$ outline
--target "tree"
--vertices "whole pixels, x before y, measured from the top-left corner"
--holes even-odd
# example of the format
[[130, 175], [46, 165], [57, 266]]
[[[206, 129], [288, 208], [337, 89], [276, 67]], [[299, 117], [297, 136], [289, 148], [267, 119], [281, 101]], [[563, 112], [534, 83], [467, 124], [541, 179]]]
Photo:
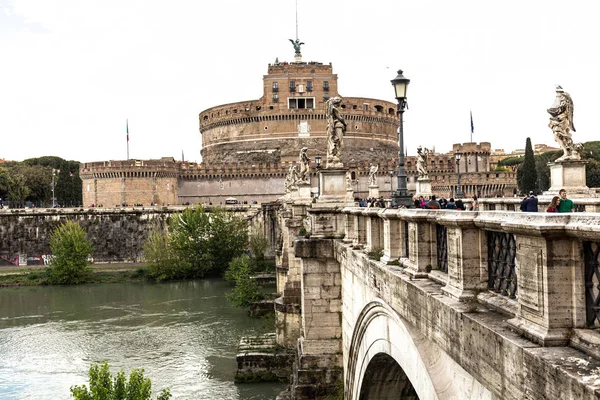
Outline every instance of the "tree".
[[[124, 371], [120, 371], [114, 378], [111, 374], [108, 364], [105, 362], [99, 365], [93, 364], [88, 371], [89, 383], [89, 390], [85, 385], [77, 386], [72, 386], [70, 390], [73, 398], [77, 400], [147, 400], [151, 399], [152, 391], [151, 379], [144, 377], [144, 370], [133, 369], [127, 381]], [[155, 400], [169, 400], [172, 396], [168, 389], [163, 389]]]
[[163, 232], [155, 229], [150, 235], [148, 240], [144, 246], [144, 254], [149, 273], [149, 275], [157, 281], [170, 280], [178, 278], [181, 274], [179, 264], [169, 243], [169, 237]]
[[234, 284], [234, 288], [226, 295], [228, 299], [234, 306], [243, 308], [248, 307], [253, 303], [264, 299], [264, 294], [254, 278], [256, 270], [253, 266], [253, 262], [247, 254], [241, 256], [233, 259], [230, 263], [225, 275], [225, 279]]
[[56, 228], [50, 235], [50, 247], [52, 254], [52, 258], [49, 270], [49, 282], [57, 284], [75, 284], [84, 282], [89, 272], [89, 255], [94, 251], [91, 241], [87, 238], [86, 233], [82, 227], [75, 221], [67, 220]]
[[536, 166], [532, 147], [531, 143], [531, 139], [529, 137], [526, 139], [525, 156], [523, 162], [519, 168], [517, 172], [517, 179], [519, 188], [522, 193], [528, 193], [531, 191], [537, 192], [539, 190], [537, 186], [537, 177]]
[[197, 278], [208, 276], [222, 275], [230, 261], [247, 250], [248, 243], [247, 222], [243, 216], [217, 208], [212, 209], [208, 212], [201, 206], [194, 208], [188, 208], [179, 214], [174, 214], [171, 218], [168, 231], [156, 233], [165, 237], [152, 236], [145, 247], [145, 257], [149, 266], [150, 276], [157, 280]]

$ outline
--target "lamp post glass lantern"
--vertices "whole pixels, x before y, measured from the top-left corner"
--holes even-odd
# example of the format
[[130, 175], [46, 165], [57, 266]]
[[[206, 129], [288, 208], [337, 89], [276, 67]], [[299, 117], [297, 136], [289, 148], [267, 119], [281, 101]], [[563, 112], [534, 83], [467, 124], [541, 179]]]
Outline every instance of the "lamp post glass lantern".
[[455, 158], [457, 167], [457, 182], [456, 195], [456, 199], [460, 199], [464, 198], [464, 194], [462, 191], [460, 180], [460, 160], [462, 155], [458, 150], [455, 154]]
[[398, 141], [399, 148], [398, 153], [397, 187], [396, 191], [392, 193], [392, 207], [396, 208], [401, 207], [411, 207], [413, 204], [411, 195], [407, 189], [407, 177], [405, 169], [405, 164], [403, 122], [403, 114], [407, 105], [407, 87], [411, 80], [403, 76], [403, 71], [398, 69], [398, 74], [391, 82], [395, 91], [395, 96], [398, 103], [397, 108], [397, 113], [399, 118]]

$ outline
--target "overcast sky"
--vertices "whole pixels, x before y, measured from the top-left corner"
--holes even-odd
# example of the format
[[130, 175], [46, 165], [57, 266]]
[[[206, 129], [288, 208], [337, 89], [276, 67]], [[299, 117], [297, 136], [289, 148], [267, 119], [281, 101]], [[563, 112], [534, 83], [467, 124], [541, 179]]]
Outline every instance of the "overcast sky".
[[[258, 99], [262, 94], [262, 77], [276, 57], [281, 61], [293, 61], [294, 51], [288, 39], [296, 36], [295, 0], [169, 0], [0, 0], [0, 158], [15, 160], [50, 155], [82, 161], [126, 159], [125, 119], [129, 118], [130, 158], [146, 159], [166, 156], [200, 162], [199, 111], [228, 102]], [[409, 109], [405, 114], [405, 138], [409, 154], [415, 154], [418, 145], [449, 152], [453, 143], [470, 141], [469, 113], [472, 109], [475, 128], [474, 141], [487, 141], [508, 151], [523, 147], [527, 136], [535, 143], [555, 144], [545, 111], [554, 101], [556, 83], [562, 85], [575, 101], [575, 141], [600, 140], [598, 118], [600, 88], [599, 7], [595, 1], [491, 1], [298, 0], [299, 39], [307, 44], [302, 47], [303, 61], [331, 62], [339, 78], [340, 95], [394, 100], [391, 81], [400, 67], [411, 81], [408, 92]]]

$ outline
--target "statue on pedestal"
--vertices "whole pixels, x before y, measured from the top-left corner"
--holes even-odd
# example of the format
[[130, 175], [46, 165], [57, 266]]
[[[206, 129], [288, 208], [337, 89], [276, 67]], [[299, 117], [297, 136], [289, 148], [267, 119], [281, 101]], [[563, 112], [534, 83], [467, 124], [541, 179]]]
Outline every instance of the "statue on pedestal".
[[428, 179], [427, 162], [429, 151], [427, 148], [422, 148], [420, 145], [417, 149], [417, 171], [419, 176], [418, 179]]
[[582, 143], [573, 143], [571, 131], [576, 132], [573, 122], [573, 102], [571, 96], [561, 88], [558, 84], [556, 87], [556, 97], [553, 105], [547, 111], [550, 115], [550, 121], [548, 126], [551, 128], [554, 134], [554, 138], [564, 152], [562, 156], [555, 161], [574, 160], [581, 160], [580, 152], [583, 148]]
[[343, 144], [343, 139], [346, 128], [346, 122], [341, 116], [339, 109], [342, 99], [339, 97], [333, 97], [327, 101], [326, 106], [327, 130], [327, 160], [326, 168], [339, 168], [343, 167], [340, 157]]
[[346, 189], [347, 191], [351, 191], [352, 189], [352, 176], [350, 171], [347, 171], [345, 175], [346, 185]]
[[290, 167], [284, 183], [285, 187], [285, 193], [287, 194], [292, 190], [294, 190], [298, 189], [297, 185], [299, 177], [295, 165], [290, 166]]
[[298, 183], [310, 183], [309, 178], [309, 169], [310, 159], [307, 154], [308, 147], [303, 147], [300, 151], [298, 159], [298, 163], [300, 164], [300, 170], [299, 174]]
[[369, 171], [369, 173], [368, 182], [369, 186], [375, 186], [377, 183], [376, 173], [378, 172], [379, 165], [375, 165], [377, 166], [371, 164]]

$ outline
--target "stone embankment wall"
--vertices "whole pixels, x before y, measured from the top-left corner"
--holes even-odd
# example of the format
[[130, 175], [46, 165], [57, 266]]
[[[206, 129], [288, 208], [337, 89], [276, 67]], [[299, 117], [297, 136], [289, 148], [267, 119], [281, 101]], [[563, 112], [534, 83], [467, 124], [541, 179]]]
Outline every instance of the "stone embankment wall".
[[[174, 213], [182, 211], [185, 207], [158, 207], [156, 208], [112, 208], [68, 209], [10, 210], [0, 211], [0, 266], [21, 265], [47, 265], [51, 255], [49, 243], [51, 231], [62, 222], [66, 220], [76, 220], [85, 229], [95, 248], [94, 252], [91, 256], [94, 262], [142, 262], [143, 246], [153, 229], [165, 229], [169, 219]], [[244, 212], [253, 226], [262, 227], [263, 214], [259, 206], [252, 207], [229, 207], [231, 211]]]

